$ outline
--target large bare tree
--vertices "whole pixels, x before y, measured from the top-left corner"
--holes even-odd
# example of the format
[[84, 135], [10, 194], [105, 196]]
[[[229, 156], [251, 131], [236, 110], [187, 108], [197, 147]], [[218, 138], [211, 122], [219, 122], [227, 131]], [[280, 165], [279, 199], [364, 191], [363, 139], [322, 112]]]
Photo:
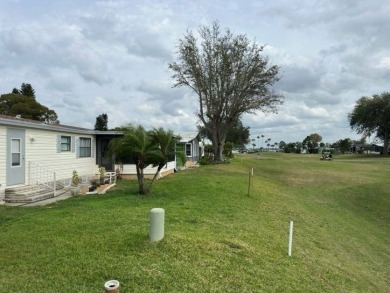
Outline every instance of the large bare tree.
[[199, 103], [199, 108], [197, 115], [205, 128], [212, 134], [214, 161], [221, 161], [224, 144], [229, 128], [237, 124], [244, 113], [254, 113], [258, 110], [265, 112], [276, 112], [276, 106], [283, 103], [283, 97], [273, 92], [272, 86], [279, 80], [278, 74], [279, 66], [269, 65], [268, 58], [262, 56], [264, 46], [249, 41], [245, 35], [234, 35], [228, 28], [222, 33], [218, 22], [214, 21], [211, 27], [202, 26], [198, 31], [200, 40], [198, 41], [193, 32], [189, 30], [179, 42], [177, 54], [178, 60], [168, 66], [174, 73], [173, 77], [175, 81], [174, 88], [183, 86], [191, 88], [197, 95]]

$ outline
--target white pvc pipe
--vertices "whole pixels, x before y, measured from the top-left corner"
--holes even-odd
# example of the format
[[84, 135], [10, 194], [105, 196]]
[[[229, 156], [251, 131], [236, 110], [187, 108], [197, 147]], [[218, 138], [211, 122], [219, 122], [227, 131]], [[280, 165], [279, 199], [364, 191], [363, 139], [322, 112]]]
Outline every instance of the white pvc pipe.
[[149, 237], [152, 242], [161, 240], [164, 236], [164, 230], [165, 214], [165, 210], [162, 208], [153, 208], [150, 212], [150, 222]]
[[254, 174], [253, 169], [252, 167], [251, 174], [253, 177], [253, 172]]
[[107, 281], [104, 285], [105, 293], [118, 293], [119, 291], [120, 284], [119, 281], [115, 280], [109, 280], [111, 281]]
[[290, 257], [292, 254], [292, 246], [293, 230], [293, 221], [290, 221], [289, 237], [289, 241], [288, 254]]

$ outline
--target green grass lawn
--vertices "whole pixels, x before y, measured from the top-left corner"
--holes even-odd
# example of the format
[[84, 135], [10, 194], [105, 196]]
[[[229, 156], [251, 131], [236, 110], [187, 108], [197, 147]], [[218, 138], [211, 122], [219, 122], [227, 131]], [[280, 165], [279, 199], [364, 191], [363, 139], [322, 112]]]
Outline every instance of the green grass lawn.
[[[212, 165], [181, 171], [156, 182], [152, 195], [145, 197], [137, 195], [137, 186], [135, 181], [120, 181], [115, 189], [104, 195], [79, 196], [44, 207], [12, 207], [0, 206], [0, 292], [102, 292], [104, 282], [113, 279], [119, 280], [121, 287], [120, 292], [390, 292], [390, 159], [360, 156], [336, 156], [333, 161], [319, 161], [319, 155], [302, 155], [262, 153], [259, 160], [255, 154], [237, 156], [230, 164]], [[161, 206], [166, 212], [165, 237], [161, 242], [152, 243], [148, 241], [149, 210]], [[294, 236], [292, 256], [288, 256], [288, 237], [289, 221], [294, 221]], [[248, 197], [248, 173], [254, 168], [250, 193]]]

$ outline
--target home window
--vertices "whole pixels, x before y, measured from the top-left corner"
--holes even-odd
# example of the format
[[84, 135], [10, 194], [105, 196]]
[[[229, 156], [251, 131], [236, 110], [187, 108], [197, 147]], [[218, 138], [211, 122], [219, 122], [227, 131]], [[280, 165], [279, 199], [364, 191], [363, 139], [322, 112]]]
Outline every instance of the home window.
[[71, 137], [69, 136], [61, 136], [61, 151], [63, 152], [72, 150], [71, 149]]
[[91, 139], [89, 138], [80, 138], [79, 156], [80, 157], [91, 157]]
[[14, 167], [21, 166], [21, 140], [19, 139], [12, 139], [11, 142], [11, 151], [12, 149], [11, 158], [11, 165]]
[[192, 145], [188, 143], [186, 145], [186, 156], [191, 156], [192, 154]]

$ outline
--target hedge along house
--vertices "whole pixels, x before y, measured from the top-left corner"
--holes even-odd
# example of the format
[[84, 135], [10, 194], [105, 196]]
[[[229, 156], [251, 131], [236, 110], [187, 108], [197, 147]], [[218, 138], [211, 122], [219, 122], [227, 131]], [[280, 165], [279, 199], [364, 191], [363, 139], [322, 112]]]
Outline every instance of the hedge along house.
[[71, 186], [72, 172], [76, 170], [82, 183], [88, 184], [90, 179], [98, 174], [98, 166], [104, 166], [109, 171], [115, 171], [114, 158], [105, 158], [103, 154], [106, 150], [107, 136], [113, 137], [122, 134], [118, 132], [105, 132], [70, 126], [49, 124], [38, 121], [0, 115], [0, 201], [6, 199], [6, 190], [13, 191], [17, 188], [24, 187], [24, 193], [38, 187], [53, 191], [48, 197], [54, 197], [58, 189]]

